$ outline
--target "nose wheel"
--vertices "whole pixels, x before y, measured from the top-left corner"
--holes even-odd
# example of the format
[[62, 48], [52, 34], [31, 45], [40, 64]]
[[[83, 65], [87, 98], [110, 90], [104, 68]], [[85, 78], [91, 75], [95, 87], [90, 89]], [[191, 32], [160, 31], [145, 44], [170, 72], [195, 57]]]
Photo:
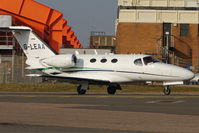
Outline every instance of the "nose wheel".
[[172, 90], [168, 87], [170, 86], [165, 86], [164, 91], [165, 96], [166, 95], [170, 95], [171, 91]]

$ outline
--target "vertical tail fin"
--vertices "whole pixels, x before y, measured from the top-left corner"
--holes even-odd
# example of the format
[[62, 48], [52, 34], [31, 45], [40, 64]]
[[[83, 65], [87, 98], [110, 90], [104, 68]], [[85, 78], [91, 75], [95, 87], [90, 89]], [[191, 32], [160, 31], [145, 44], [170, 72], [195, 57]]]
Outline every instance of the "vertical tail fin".
[[30, 28], [26, 27], [13, 27], [15, 28], [10, 27], [11, 30], [13, 30], [14, 35], [21, 47], [26, 55], [28, 59], [43, 59], [49, 57], [56, 55], [55, 54], [42, 39], [39, 38]]
[[21, 47], [27, 57], [26, 64], [28, 64], [30, 66], [29, 69], [40, 69], [47, 68], [50, 66], [42, 64], [41, 61], [42, 60], [49, 57], [55, 56], [55, 54], [47, 44], [38, 36], [33, 32], [31, 28], [22, 26], [12, 26], [10, 27], [6, 27], [0, 28], [0, 31], [12, 31], [14, 35]]

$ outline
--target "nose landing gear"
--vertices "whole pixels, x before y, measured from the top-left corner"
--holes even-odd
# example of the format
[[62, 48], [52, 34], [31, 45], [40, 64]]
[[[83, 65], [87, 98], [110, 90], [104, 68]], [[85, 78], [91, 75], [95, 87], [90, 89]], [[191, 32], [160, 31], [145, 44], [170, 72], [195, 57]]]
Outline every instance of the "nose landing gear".
[[168, 87], [170, 86], [165, 86], [164, 91], [165, 96], [166, 95], [170, 95], [171, 91], [172, 90]]

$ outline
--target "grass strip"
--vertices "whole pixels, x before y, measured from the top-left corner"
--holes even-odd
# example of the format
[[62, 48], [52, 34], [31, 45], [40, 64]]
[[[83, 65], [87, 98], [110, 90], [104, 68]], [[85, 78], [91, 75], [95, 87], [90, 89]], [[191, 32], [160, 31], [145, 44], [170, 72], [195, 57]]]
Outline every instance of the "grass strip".
[[[0, 92], [76, 92], [76, 89], [78, 85], [71, 84], [57, 83], [56, 84], [50, 83], [40, 83], [36, 84], [28, 83], [0, 83]], [[151, 92], [162, 92], [164, 87], [162, 86], [143, 85], [122, 85], [120, 86], [124, 89], [120, 92], [125, 93], [134, 93]], [[171, 87], [172, 91], [173, 92], [199, 92], [199, 86], [175, 86]], [[88, 87], [90, 88], [89, 92], [106, 92], [107, 86], [103, 86], [91, 85]]]

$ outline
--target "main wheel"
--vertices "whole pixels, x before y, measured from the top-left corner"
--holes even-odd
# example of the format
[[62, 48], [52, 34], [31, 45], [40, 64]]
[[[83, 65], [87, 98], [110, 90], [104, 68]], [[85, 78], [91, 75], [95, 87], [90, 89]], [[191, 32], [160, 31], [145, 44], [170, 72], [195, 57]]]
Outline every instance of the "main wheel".
[[164, 89], [164, 94], [166, 95], [170, 95], [171, 91], [172, 90], [168, 87], [170, 86], [166, 86]]
[[107, 89], [108, 94], [113, 95], [116, 93], [116, 88], [113, 86], [109, 86]]
[[86, 94], [86, 90], [81, 89], [81, 85], [80, 84], [77, 88], [78, 95], [82, 95]]

